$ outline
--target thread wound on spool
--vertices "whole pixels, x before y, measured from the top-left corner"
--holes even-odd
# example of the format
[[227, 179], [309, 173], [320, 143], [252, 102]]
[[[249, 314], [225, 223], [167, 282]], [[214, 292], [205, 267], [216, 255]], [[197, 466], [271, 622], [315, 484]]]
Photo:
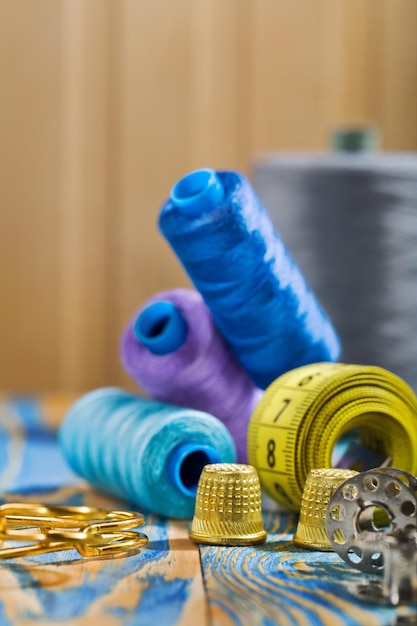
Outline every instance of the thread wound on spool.
[[173, 196], [162, 207], [159, 220], [160, 229], [180, 259], [192, 281], [210, 309], [215, 323], [238, 360], [258, 387], [264, 388], [283, 372], [306, 363], [337, 359], [340, 349], [336, 333], [274, 229], [267, 214], [261, 206], [246, 178], [235, 172], [217, 172], [216, 176], [223, 188], [224, 194], [221, 201], [196, 215], [186, 215]]
[[234, 445], [231, 436], [223, 424], [211, 415], [196, 410], [180, 408], [139, 397], [116, 388], [95, 390], [84, 396], [73, 405], [66, 416], [59, 431], [59, 439], [63, 453], [70, 466], [79, 474], [100, 489], [123, 498], [140, 507], [167, 517], [185, 518], [192, 517], [199, 475], [206, 462], [218, 459], [223, 462], [234, 462], [236, 458]]
[[330, 468], [332, 464], [332, 453], [337, 443], [346, 432], [357, 428], [363, 445], [391, 459], [393, 465], [415, 474], [417, 470], [417, 399], [412, 390], [403, 380], [383, 368], [344, 364], [318, 363], [301, 367], [282, 375], [266, 391], [251, 417], [248, 435], [248, 460], [258, 471], [263, 489], [273, 498], [290, 509], [299, 510], [304, 486], [309, 471], [316, 468]]
[[259, 159], [253, 169], [254, 185], [261, 199], [303, 273], [335, 325], [343, 346], [342, 361], [352, 363], [377, 365], [396, 373], [417, 391], [417, 245], [417, 153], [342, 153], [271, 154]]
[[[122, 336], [120, 350], [121, 360], [125, 369], [140, 386], [144, 390], [155, 399], [208, 412], [222, 421], [227, 427], [235, 442], [239, 462], [247, 462], [247, 431], [250, 415], [262, 395], [239, 364], [216, 329], [210, 312], [199, 293], [188, 289], [175, 289], [158, 293], [145, 302], [127, 326]], [[162, 336], [172, 331], [171, 319], [173, 309], [186, 326], [187, 330], [185, 339], [176, 349], [174, 342], [170, 341], [171, 351], [164, 354], [162, 350], [157, 354], [149, 349], [147, 342], [140, 341], [141, 335], [134, 330], [138, 320], [144, 320], [150, 311], [151, 323], [154, 318], [153, 312], [162, 305], [169, 308], [168, 330], [163, 325]]]

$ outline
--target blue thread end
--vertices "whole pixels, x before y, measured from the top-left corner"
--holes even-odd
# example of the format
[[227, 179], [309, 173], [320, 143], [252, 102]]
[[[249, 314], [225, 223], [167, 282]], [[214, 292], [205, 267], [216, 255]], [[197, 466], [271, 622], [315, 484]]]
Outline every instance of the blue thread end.
[[196, 217], [215, 208], [222, 201], [224, 193], [223, 186], [214, 170], [209, 168], [205, 168], [191, 172], [179, 180], [174, 186], [171, 191], [170, 198], [172, 202], [184, 216], [191, 217]]
[[188, 326], [180, 311], [175, 305], [168, 301], [158, 301], [151, 304], [138, 314], [133, 327], [134, 337], [152, 353], [156, 355], [166, 355], [174, 352], [178, 349], [185, 343], [188, 333]]
[[204, 466], [208, 464], [219, 463], [221, 460], [217, 451], [213, 448], [195, 443], [188, 443], [179, 446], [173, 450], [169, 458], [168, 465], [168, 473], [171, 480], [175, 487], [183, 494], [190, 497], [195, 497], [200, 476]]

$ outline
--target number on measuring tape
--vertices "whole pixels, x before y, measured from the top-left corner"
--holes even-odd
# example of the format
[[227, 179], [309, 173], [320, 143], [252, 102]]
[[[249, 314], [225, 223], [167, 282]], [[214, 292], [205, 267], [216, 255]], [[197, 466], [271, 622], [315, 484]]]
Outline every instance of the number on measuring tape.
[[282, 400], [282, 406], [279, 411], [276, 415], [273, 421], [274, 423], [277, 421], [284, 411], [288, 406], [291, 401], [291, 398], [286, 398]]
[[275, 466], [275, 449], [276, 445], [274, 439], [270, 439], [268, 442], [267, 447], [267, 462], [269, 467], [272, 468]]
[[321, 375], [320, 372], [317, 372], [317, 373], [309, 375], [304, 377], [298, 382], [298, 386], [301, 387], [305, 386], [306, 385], [314, 378]]

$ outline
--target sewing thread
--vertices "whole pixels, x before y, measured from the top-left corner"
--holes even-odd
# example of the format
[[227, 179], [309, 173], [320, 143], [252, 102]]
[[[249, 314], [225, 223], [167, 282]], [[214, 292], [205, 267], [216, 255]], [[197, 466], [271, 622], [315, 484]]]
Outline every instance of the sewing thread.
[[[394, 372], [408, 383], [417, 393], [417, 245], [417, 153], [345, 153], [313, 154], [271, 154], [257, 161], [253, 170], [254, 185], [274, 224], [281, 234], [305, 277], [334, 323], [343, 345], [342, 361], [346, 362], [377, 365]], [[364, 136], [365, 143], [372, 142], [372, 136]]]
[[159, 218], [159, 227], [182, 263], [189, 276], [211, 311], [216, 325], [238, 360], [258, 387], [265, 388], [282, 373], [307, 363], [337, 360], [340, 348], [335, 331], [273, 227], [268, 215], [260, 204], [248, 180], [238, 172], [216, 172], [206, 169], [192, 172], [180, 180], [173, 188], [170, 199], [163, 205]]
[[180, 408], [146, 399], [116, 388], [104, 388], [88, 393], [75, 403], [68, 412], [59, 430], [59, 441], [66, 460], [75, 471], [99, 489], [111, 493], [145, 509], [168, 517], [187, 518], [193, 515], [198, 480], [203, 467], [208, 463], [235, 462], [236, 456], [233, 441], [225, 426], [213, 416], [196, 410]]
[[121, 360], [126, 371], [152, 398], [181, 406], [186, 406], [210, 413], [222, 421], [231, 433], [235, 443], [238, 461], [245, 464], [247, 460], [247, 432], [250, 415], [263, 394], [256, 388], [227, 346], [215, 327], [209, 310], [198, 292], [188, 289], [175, 289], [158, 293], [145, 302], [128, 324], [123, 334], [120, 348]]

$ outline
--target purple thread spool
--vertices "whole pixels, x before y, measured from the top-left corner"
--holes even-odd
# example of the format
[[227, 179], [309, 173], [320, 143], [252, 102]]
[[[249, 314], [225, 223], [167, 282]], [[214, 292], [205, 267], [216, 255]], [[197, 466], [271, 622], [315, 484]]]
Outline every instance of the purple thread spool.
[[126, 328], [121, 341], [121, 359], [125, 369], [140, 386], [154, 399], [207, 412], [215, 416], [225, 424], [234, 439], [239, 462], [247, 462], [246, 444], [248, 423], [253, 410], [263, 392], [255, 387], [238, 363], [215, 328], [210, 312], [198, 292], [187, 289], [176, 289], [159, 293], [151, 298], [139, 309]]

